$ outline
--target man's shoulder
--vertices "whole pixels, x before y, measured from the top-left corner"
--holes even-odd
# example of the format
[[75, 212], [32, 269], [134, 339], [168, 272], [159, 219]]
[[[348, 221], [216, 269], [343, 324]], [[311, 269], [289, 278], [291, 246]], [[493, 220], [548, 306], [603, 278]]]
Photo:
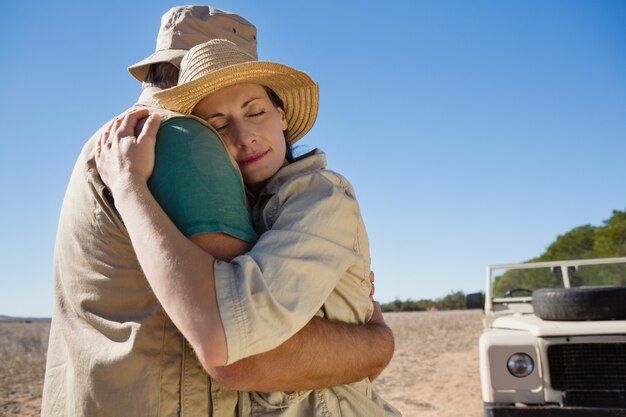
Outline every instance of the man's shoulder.
[[165, 160], [169, 164], [187, 164], [191, 161], [210, 161], [214, 164], [219, 160], [228, 161], [232, 166], [232, 162], [218, 134], [204, 122], [200, 119], [183, 116], [169, 118], [161, 123], [157, 136], [156, 154], [158, 163], [163, 164]]
[[194, 117], [190, 117], [185, 115], [174, 113], [163, 119], [162, 118], [161, 128], [169, 127], [170, 128], [175, 128], [175, 127], [192, 130], [201, 129], [206, 129], [210, 127], [200, 119]]
[[217, 137], [217, 134], [211, 126], [203, 120], [192, 116], [177, 114], [173, 114], [163, 120], [158, 133], [159, 137], [163, 137], [165, 135], [173, 135], [177, 136], [184, 135], [198, 135], [196, 134], [211, 135]]

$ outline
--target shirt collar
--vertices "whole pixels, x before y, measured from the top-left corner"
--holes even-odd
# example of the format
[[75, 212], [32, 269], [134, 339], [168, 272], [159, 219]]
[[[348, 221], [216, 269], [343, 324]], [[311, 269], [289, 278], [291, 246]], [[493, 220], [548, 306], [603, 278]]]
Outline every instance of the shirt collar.
[[322, 150], [316, 149], [308, 153], [299, 157], [293, 162], [281, 168], [273, 177], [269, 179], [263, 190], [262, 194], [274, 194], [291, 178], [298, 174], [326, 168], [327, 162], [325, 154]]
[[153, 94], [157, 92], [161, 91], [161, 89], [157, 87], [153, 86], [147, 86], [143, 88], [139, 98], [137, 104], [150, 107], [160, 107], [157, 101], [153, 98]]

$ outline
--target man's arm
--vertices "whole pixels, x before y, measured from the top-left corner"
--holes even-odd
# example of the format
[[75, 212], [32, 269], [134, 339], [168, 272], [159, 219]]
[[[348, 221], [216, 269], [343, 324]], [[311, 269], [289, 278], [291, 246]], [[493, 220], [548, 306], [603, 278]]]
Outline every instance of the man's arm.
[[378, 305], [370, 323], [362, 325], [334, 322], [319, 318], [314, 318], [301, 330], [277, 348], [268, 352], [246, 358], [225, 367], [213, 368], [209, 370], [212, 375], [228, 388], [241, 391], [287, 391], [316, 389], [353, 382], [368, 377], [372, 380], [380, 374], [390, 361], [394, 350], [394, 341], [392, 332], [384, 322]]

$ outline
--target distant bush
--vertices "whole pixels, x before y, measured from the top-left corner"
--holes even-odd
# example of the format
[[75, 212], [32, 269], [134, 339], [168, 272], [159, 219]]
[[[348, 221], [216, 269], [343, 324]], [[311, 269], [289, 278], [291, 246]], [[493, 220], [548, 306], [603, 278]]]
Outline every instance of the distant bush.
[[455, 291], [457, 292], [452, 292], [444, 297], [434, 300], [426, 299], [416, 300], [408, 299], [404, 301], [397, 299], [389, 303], [381, 304], [381, 308], [383, 312], [423, 311], [436, 310], [454, 310], [465, 309], [465, 294], [461, 291]]

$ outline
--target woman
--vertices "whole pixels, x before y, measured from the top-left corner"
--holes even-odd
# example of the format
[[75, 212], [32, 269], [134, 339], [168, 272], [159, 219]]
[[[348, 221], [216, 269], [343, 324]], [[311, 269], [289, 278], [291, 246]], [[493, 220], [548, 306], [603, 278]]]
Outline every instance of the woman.
[[[182, 61], [179, 86], [154, 94], [165, 108], [197, 116], [210, 124], [220, 135], [227, 149], [239, 167], [245, 184], [252, 194], [252, 218], [260, 238], [249, 253], [230, 262], [214, 262], [214, 281], [205, 280], [198, 271], [211, 266], [197, 252], [183, 246], [180, 233], [156, 211], [152, 203], [145, 203], [145, 189], [141, 184], [150, 173], [130, 167], [112, 173], [105, 164], [111, 145], [107, 135], [101, 139], [99, 166], [104, 181], [110, 186], [146, 274], [168, 313], [192, 344], [207, 367], [233, 361], [268, 349], [268, 338], [277, 343], [286, 339], [315, 315], [342, 322], [363, 323], [371, 317], [369, 244], [353, 189], [343, 177], [327, 169], [324, 154], [317, 150], [297, 159], [291, 157], [290, 146], [310, 130], [317, 116], [318, 87], [306, 74], [281, 64], [257, 61], [228, 40], [214, 40], [191, 49]], [[240, 393], [240, 415], [315, 416], [386, 416], [400, 414], [374, 394], [368, 378], [358, 382], [325, 389], [292, 393]], [[122, 152], [114, 158], [150, 159], [140, 144], [155, 134], [155, 118], [147, 123], [137, 142], [121, 142]], [[202, 334], [207, 326], [221, 330], [223, 352], [207, 353]], [[184, 292], [186, 274], [195, 277], [194, 291]], [[113, 137], [126, 120], [111, 127]], [[180, 277], [180, 283], [170, 277], [170, 273]], [[264, 271], [279, 271], [268, 276]], [[172, 256], [177, 262], [167, 262]], [[253, 307], [255, 299], [262, 299]]]

